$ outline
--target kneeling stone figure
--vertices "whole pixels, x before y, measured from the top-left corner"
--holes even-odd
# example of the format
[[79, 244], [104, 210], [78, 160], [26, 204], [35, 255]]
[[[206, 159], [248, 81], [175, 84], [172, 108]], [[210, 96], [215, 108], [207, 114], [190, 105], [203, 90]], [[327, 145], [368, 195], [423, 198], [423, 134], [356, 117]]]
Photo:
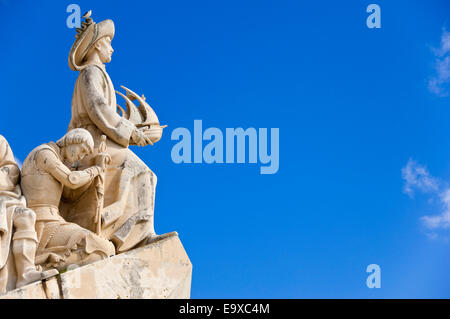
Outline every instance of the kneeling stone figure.
[[29, 208], [36, 212], [36, 227], [38, 242], [38, 247], [36, 255], [36, 264], [42, 265], [45, 269], [54, 267], [60, 270], [66, 269], [68, 265], [75, 264], [79, 266], [112, 256], [115, 252], [114, 246], [111, 242], [76, 224], [67, 222], [59, 213], [58, 207], [60, 202], [64, 186], [73, 189], [78, 189], [84, 186], [88, 186], [105, 168], [105, 155], [98, 155], [96, 159], [96, 165], [81, 171], [71, 171], [65, 164], [72, 166], [87, 155], [92, 154], [94, 144], [91, 134], [83, 129], [75, 129], [70, 131], [56, 143], [51, 142], [37, 147], [28, 155], [23, 164], [21, 175], [21, 186]]

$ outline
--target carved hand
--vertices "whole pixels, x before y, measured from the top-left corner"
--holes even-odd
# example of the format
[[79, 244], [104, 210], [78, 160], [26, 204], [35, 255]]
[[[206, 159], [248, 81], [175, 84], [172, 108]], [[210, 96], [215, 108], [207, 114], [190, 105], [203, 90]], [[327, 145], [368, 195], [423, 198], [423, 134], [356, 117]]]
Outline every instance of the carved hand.
[[136, 128], [131, 137], [134, 144], [138, 145], [139, 146], [145, 146], [148, 144], [152, 144], [150, 138], [146, 136], [144, 132], [141, 130], [137, 128]]
[[109, 164], [111, 160], [111, 156], [108, 154], [101, 153], [97, 155], [95, 159], [96, 163], [97, 166], [101, 167], [102, 170], [105, 170], [107, 164]]
[[150, 144], [152, 145], [160, 140], [162, 136], [163, 130], [166, 126], [152, 125], [151, 124], [150, 128], [146, 127], [145, 129], [144, 127], [144, 133], [146, 137], [150, 140]]

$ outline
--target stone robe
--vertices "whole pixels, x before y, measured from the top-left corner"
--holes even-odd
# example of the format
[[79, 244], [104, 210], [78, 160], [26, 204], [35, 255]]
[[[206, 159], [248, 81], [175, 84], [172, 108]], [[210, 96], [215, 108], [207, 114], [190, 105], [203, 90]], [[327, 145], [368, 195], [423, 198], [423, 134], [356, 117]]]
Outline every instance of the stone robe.
[[[75, 85], [72, 101], [72, 116], [69, 129], [83, 128], [89, 131], [94, 138], [95, 148], [94, 154], [97, 154], [102, 134], [107, 136], [107, 152], [112, 160], [106, 169], [103, 212], [102, 236], [110, 240], [115, 244], [117, 253], [131, 249], [135, 247], [148, 237], [154, 235], [153, 217], [156, 181], [156, 175], [128, 148], [135, 125], [122, 117], [116, 112], [116, 98], [113, 83], [102, 65], [91, 64], [81, 70]], [[59, 208], [67, 221], [74, 222], [87, 229], [94, 231], [94, 217], [97, 206], [95, 182], [89, 191], [65, 191], [65, 199]], [[94, 156], [90, 156], [80, 163], [79, 169], [83, 169], [92, 165]]]
[[[2, 174], [0, 177], [0, 294], [15, 287], [15, 279], [16, 275], [15, 271], [14, 260], [10, 251], [13, 232], [13, 224], [15, 209], [17, 207], [26, 207], [26, 202], [21, 192], [20, 186], [9, 179], [9, 178]], [[10, 147], [8, 143], [4, 137], [0, 135], [0, 169], [7, 167], [18, 169], [17, 165]]]

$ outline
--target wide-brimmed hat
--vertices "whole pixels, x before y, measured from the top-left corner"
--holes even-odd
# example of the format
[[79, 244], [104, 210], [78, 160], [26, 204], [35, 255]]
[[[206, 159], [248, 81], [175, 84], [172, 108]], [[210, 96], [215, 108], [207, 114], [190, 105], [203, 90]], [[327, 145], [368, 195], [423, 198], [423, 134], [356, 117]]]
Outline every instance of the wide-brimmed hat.
[[76, 39], [72, 46], [70, 51], [68, 60], [69, 66], [72, 70], [77, 71], [82, 69], [82, 63], [87, 53], [94, 43], [98, 40], [106, 36], [108, 36], [112, 39], [114, 36], [115, 31], [114, 22], [108, 19], [100, 22], [96, 23], [90, 18], [91, 10], [82, 17], [86, 20], [82, 24], [81, 28], [76, 28], [77, 32]]

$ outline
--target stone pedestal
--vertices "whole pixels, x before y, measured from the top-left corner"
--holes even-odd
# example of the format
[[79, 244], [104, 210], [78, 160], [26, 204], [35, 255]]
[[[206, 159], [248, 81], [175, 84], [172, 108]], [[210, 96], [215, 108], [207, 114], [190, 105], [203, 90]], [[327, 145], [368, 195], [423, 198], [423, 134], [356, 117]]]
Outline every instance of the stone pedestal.
[[179, 299], [190, 298], [190, 292], [192, 269], [192, 265], [180, 241], [178, 236], [172, 236], [140, 248], [97, 262], [81, 267], [72, 269], [57, 276], [41, 282], [37, 282], [1, 295], [0, 299], [14, 299], [18, 298], [29, 299], [137, 299], [165, 298]]

